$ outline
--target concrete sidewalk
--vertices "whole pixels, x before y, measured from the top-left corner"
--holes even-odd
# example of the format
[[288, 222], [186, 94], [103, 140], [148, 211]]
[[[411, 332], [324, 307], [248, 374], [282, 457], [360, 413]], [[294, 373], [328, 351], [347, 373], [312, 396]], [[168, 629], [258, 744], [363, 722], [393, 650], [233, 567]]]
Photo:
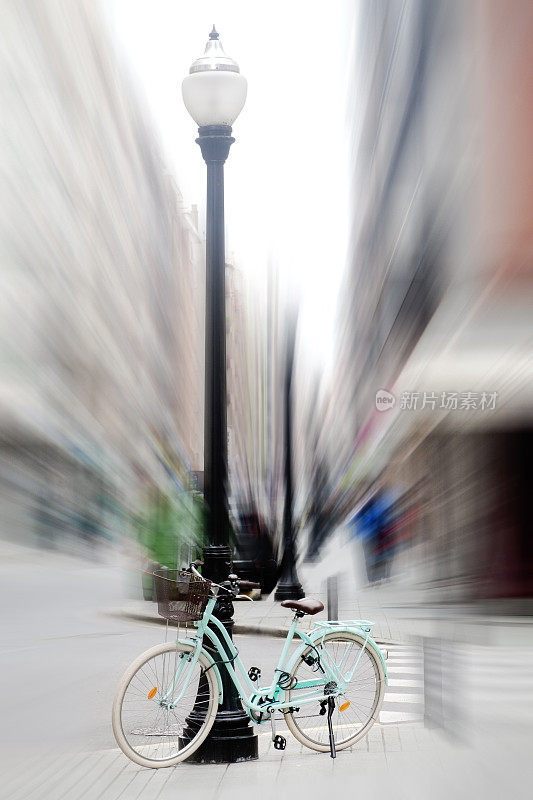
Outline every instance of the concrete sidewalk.
[[189, 797], [193, 800], [232, 800], [242, 797], [264, 800], [286, 800], [304, 797], [310, 800], [334, 796], [361, 796], [370, 799], [388, 797], [398, 800], [465, 800], [475, 798], [490, 800], [512, 797], [518, 800], [530, 798], [530, 784], [526, 770], [530, 742], [518, 739], [484, 738], [478, 742], [457, 743], [419, 725], [376, 725], [365, 739], [350, 749], [339, 752], [336, 759], [304, 748], [289, 735], [286, 750], [282, 752], [273, 749], [268, 731], [259, 731], [259, 761], [232, 764], [196, 765], [185, 762], [173, 768], [151, 770], [134, 765], [117, 749], [94, 752], [61, 752], [20, 753], [2, 770], [4, 795], [12, 800], [166, 800]]

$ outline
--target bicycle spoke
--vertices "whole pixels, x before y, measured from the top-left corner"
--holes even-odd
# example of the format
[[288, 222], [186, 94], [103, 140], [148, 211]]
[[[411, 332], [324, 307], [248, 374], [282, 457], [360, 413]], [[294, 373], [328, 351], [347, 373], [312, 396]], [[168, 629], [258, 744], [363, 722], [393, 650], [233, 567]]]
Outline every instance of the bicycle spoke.
[[[131, 678], [124, 692], [121, 707], [121, 721], [123, 733], [129, 746], [134, 752], [155, 762], [163, 762], [175, 758], [189, 741], [189, 735], [183, 738], [188, 726], [187, 720], [193, 711], [207, 713], [212, 699], [210, 690], [199, 692], [202, 665], [198, 662], [191, 671], [188, 665], [180, 672], [183, 663], [180, 657], [180, 647], [170, 648], [153, 656], [140, 666]], [[204, 726], [200, 725], [199, 730], [194, 730], [191, 741], [195, 739]], [[176, 703], [176, 707], [168, 708], [169, 703]], [[190, 653], [189, 649], [181, 652]]]
[[[316, 650], [311, 652], [314, 656], [318, 655], [324, 668], [328, 674], [338, 675], [339, 680], [345, 681], [345, 691], [337, 696], [332, 722], [334, 735], [337, 746], [345, 745], [358, 738], [373, 724], [382, 694], [381, 671], [375, 656], [358, 636], [334, 632], [325, 636], [323, 641], [315, 646]], [[326, 714], [320, 714], [320, 705], [317, 700], [317, 704], [303, 704], [300, 710], [292, 712], [289, 716], [295, 727], [294, 734], [309, 746], [317, 745], [323, 749], [329, 748], [329, 732]], [[301, 682], [317, 679], [316, 663], [311, 666], [305, 663], [302, 658], [293, 669], [293, 675]], [[310, 689], [303, 688], [290, 691], [290, 700], [292, 705], [298, 708], [298, 697], [309, 693]], [[322, 688], [317, 688], [317, 696], [322, 697]], [[344, 711], [340, 710], [341, 705], [345, 705]]]

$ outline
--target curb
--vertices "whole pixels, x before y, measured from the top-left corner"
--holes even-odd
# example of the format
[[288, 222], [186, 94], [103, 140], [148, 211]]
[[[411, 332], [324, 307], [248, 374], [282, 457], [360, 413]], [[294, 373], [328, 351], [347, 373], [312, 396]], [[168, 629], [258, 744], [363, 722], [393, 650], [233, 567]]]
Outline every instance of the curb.
[[[233, 633], [244, 635], [254, 635], [259, 636], [285, 639], [287, 635], [287, 628], [277, 628], [254, 625], [241, 624], [235, 623]], [[160, 616], [138, 613], [133, 611], [115, 610], [103, 611], [105, 615], [109, 616], [162, 625], [166, 625], [166, 620]], [[375, 640], [377, 644], [386, 646], [407, 644], [403, 642], [379, 638]]]

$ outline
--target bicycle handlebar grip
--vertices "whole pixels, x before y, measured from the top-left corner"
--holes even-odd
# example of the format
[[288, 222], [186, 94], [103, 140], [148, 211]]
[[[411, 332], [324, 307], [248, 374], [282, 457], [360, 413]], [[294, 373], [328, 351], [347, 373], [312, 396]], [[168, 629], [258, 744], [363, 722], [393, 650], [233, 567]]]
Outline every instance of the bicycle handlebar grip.
[[[195, 566], [197, 562], [192, 562], [189, 567], [189, 571], [198, 578], [202, 578], [202, 575], [197, 571], [196, 566]], [[198, 564], [201, 565], [201, 562]]]

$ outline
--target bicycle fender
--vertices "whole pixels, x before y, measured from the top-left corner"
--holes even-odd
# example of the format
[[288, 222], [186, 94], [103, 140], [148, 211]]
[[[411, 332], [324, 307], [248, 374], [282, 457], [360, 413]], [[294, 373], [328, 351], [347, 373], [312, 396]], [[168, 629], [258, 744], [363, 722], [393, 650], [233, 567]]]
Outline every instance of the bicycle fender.
[[200, 652], [210, 663], [210, 669], [212, 669], [215, 674], [217, 681], [219, 692], [219, 706], [223, 701], [223, 686], [219, 669], [212, 657], [205, 648], [201, 647], [201, 641], [189, 638], [178, 638], [177, 641], [181, 643], [189, 645], [195, 648], [199, 656]]
[[[346, 632], [353, 633], [365, 639], [367, 635], [366, 632], [349, 626], [336, 626], [330, 629], [320, 629], [311, 631], [307, 634], [297, 631], [296, 632], [303, 641], [293, 655], [286, 669], [290, 673], [293, 669], [301, 655], [309, 645], [313, 645], [329, 633], [336, 632]], [[384, 671], [386, 685], [388, 685], [388, 672], [383, 654], [375, 641], [369, 635], [366, 641], [366, 646], [370, 646], [377, 654], [382, 664]]]

